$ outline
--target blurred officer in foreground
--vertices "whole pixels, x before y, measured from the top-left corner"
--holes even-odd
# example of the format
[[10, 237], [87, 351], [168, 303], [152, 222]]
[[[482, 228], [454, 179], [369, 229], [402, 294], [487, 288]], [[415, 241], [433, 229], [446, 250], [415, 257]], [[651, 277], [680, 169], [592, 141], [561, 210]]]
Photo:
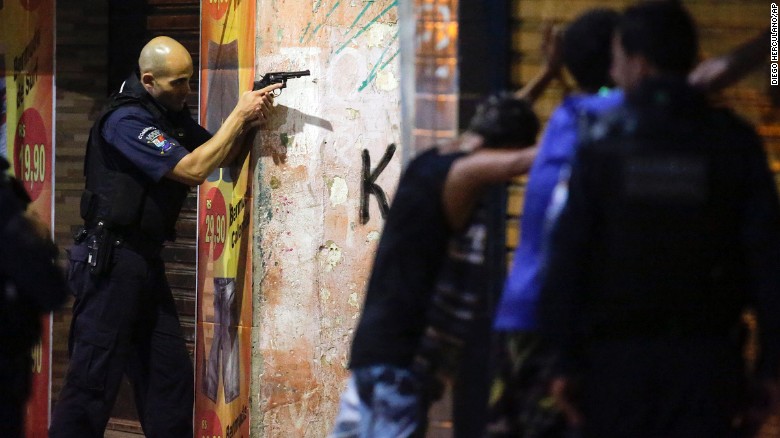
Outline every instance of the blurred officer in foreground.
[[193, 370], [160, 254], [163, 242], [175, 238], [174, 226], [190, 187], [201, 184], [216, 167], [228, 165], [253, 142], [248, 133], [268, 118], [272, 107], [272, 92], [278, 85], [243, 94], [220, 128], [213, 136], [194, 121], [185, 103], [193, 70], [192, 58], [180, 43], [168, 37], [153, 38], [142, 50], [139, 59], [140, 76], [132, 75], [113, 96], [91, 130], [85, 160], [86, 187], [81, 200], [81, 214], [85, 226], [75, 235], [75, 245], [69, 250], [70, 284], [76, 296], [69, 342], [70, 361], [67, 379], [54, 410], [50, 437], [102, 437], [122, 379], [125, 372], [134, 388], [136, 405], [146, 437], [192, 437]]
[[[780, 213], [776, 188], [760, 140], [752, 127], [728, 111], [713, 108], [685, 79], [697, 58], [698, 44], [693, 22], [679, 2], [644, 2], [626, 10], [613, 40], [612, 78], [626, 91], [626, 104], [591, 127], [575, 159], [567, 201], [551, 235], [550, 254], [542, 284], [539, 318], [540, 333], [560, 355], [551, 393], [572, 424], [581, 426], [584, 437], [723, 437], [752, 428], [776, 405], [780, 326]], [[755, 367], [748, 375], [743, 370], [741, 312], [750, 305], [757, 313], [761, 351]], [[744, 398], [748, 387], [758, 388], [759, 399], [747, 405]]]
[[0, 156], [0, 267], [0, 389], [0, 421], [4, 436], [16, 438], [23, 436], [24, 412], [30, 389], [32, 364], [31, 349], [41, 337], [41, 316], [61, 306], [69, 294], [63, 272], [56, 264], [57, 248], [50, 239], [46, 227], [29, 219], [25, 211], [30, 201], [21, 185], [15, 180], [7, 176], [8, 163]]

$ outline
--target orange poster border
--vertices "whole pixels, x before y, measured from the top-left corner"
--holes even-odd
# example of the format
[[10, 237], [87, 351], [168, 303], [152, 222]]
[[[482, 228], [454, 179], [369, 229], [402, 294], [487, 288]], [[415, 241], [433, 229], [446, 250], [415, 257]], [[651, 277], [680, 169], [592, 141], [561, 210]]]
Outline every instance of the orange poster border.
[[[199, 187], [198, 205], [197, 272], [195, 371], [195, 436], [249, 436], [249, 381], [251, 362], [251, 329], [252, 311], [251, 288], [252, 257], [251, 250], [251, 157], [247, 156], [242, 165], [235, 168], [219, 169]], [[232, 0], [201, 1], [200, 123], [214, 132], [219, 125], [208, 117], [217, 114], [223, 118], [232, 110], [231, 99], [237, 100], [242, 91], [251, 89], [254, 78], [255, 38], [255, 2]], [[215, 276], [224, 282], [233, 277], [234, 299], [239, 301], [237, 320], [227, 328], [214, 312]], [[237, 375], [225, 370], [225, 364], [231, 354], [238, 362]], [[221, 349], [212, 357], [213, 342], [219, 338]], [[209, 108], [209, 98], [221, 104], [219, 108]], [[204, 384], [207, 372], [211, 372], [210, 377], [211, 386]], [[214, 68], [224, 66], [227, 58], [233, 63], [227, 68]], [[226, 83], [237, 78], [238, 85]], [[216, 386], [212, 385], [216, 373]], [[228, 382], [237, 377], [238, 382]], [[230, 388], [226, 391], [226, 382]]]

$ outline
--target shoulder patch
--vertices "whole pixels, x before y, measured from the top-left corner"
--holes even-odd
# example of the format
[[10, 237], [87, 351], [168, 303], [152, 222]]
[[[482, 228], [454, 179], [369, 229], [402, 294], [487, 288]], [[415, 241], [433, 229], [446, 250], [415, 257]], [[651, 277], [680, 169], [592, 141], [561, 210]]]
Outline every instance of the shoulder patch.
[[139, 140], [143, 140], [144, 135], [150, 131], [155, 129], [157, 128], [151, 127], [146, 127], [139, 133], [138, 138]]
[[162, 131], [158, 129], [154, 128], [145, 128], [141, 135], [143, 136], [145, 135], [144, 139], [148, 144], [152, 144], [159, 149], [161, 155], [168, 151], [172, 148], [173, 144], [167, 139]]

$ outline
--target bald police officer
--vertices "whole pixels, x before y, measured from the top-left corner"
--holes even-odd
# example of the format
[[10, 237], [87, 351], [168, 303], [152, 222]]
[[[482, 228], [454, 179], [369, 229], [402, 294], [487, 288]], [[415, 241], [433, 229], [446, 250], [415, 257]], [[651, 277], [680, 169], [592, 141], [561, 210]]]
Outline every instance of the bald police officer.
[[193, 371], [160, 254], [163, 242], [175, 238], [174, 226], [190, 187], [202, 183], [216, 167], [230, 164], [252, 141], [246, 137], [268, 118], [273, 105], [272, 92], [278, 85], [242, 94], [233, 110], [213, 136], [193, 120], [185, 103], [193, 70], [192, 58], [179, 42], [167, 37], [153, 38], [142, 50], [139, 59], [139, 76], [131, 75], [113, 96], [91, 130], [85, 160], [86, 185], [81, 201], [81, 213], [84, 223], [69, 251], [69, 281], [75, 295], [69, 343], [70, 363], [66, 382], [54, 410], [50, 437], [102, 437], [123, 375], [127, 375], [134, 389], [136, 405], [145, 435], [149, 437], [192, 437]]

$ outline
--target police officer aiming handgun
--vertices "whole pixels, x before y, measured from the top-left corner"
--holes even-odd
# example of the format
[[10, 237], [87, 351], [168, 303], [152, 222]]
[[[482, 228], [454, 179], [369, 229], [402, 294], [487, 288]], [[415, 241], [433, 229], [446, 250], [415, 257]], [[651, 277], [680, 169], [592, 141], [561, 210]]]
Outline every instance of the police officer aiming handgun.
[[69, 343], [70, 362], [66, 381], [54, 410], [50, 437], [102, 437], [123, 376], [127, 375], [134, 389], [137, 408], [144, 433], [149, 437], [192, 437], [193, 371], [160, 254], [164, 240], [175, 239], [174, 226], [190, 187], [202, 183], [215, 168], [230, 165], [252, 142], [250, 136], [268, 119], [273, 107], [273, 93], [281, 84], [245, 93], [213, 136], [193, 120], [185, 103], [193, 70], [192, 57], [181, 44], [168, 37], [155, 37], [142, 49], [139, 59], [139, 76], [131, 75], [111, 98], [90, 132], [85, 159], [86, 184], [80, 208], [84, 224], [69, 251], [69, 281], [75, 295]]

